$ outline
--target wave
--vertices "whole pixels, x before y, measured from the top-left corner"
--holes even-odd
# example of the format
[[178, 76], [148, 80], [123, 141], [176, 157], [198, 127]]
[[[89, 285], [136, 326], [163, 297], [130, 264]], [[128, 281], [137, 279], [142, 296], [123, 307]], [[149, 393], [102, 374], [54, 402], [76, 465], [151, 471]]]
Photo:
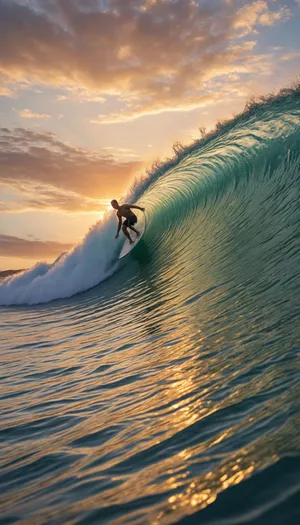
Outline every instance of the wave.
[[76, 246], [69, 252], [61, 254], [51, 265], [44, 262], [37, 263], [34, 267], [15, 276], [6, 278], [0, 286], [0, 305], [9, 305], [35, 304], [48, 302], [55, 299], [70, 297], [95, 286], [108, 277], [115, 271], [118, 247], [114, 238], [115, 218], [109, 216], [95, 225], [88, 233], [82, 242]]
[[[200, 209], [211, 215], [216, 213], [216, 203], [222, 201], [227, 211], [233, 202], [238, 187], [243, 187], [249, 202], [252, 193], [263, 184], [269, 186], [264, 202], [271, 202], [280, 188], [288, 202], [294, 195], [285, 196], [287, 187], [296, 191], [299, 177], [300, 136], [299, 131], [300, 101], [300, 84], [276, 94], [250, 101], [243, 112], [228, 121], [217, 124], [216, 129], [186, 147], [177, 143], [174, 147], [174, 157], [163, 162], [156, 162], [145, 176], [134, 182], [126, 197], [128, 201], [141, 202], [146, 208], [148, 227], [144, 238], [150, 253], [167, 241], [169, 250], [177, 251], [179, 241], [173, 238], [176, 227], [185, 221], [188, 216], [196, 216]], [[121, 248], [121, 240], [117, 243], [114, 236], [116, 226], [114, 214], [110, 213], [91, 229], [81, 243], [67, 253], [63, 253], [51, 264], [42, 262], [30, 269], [4, 280], [0, 286], [0, 305], [36, 304], [69, 297], [94, 287], [113, 274], [119, 267], [118, 254]], [[239, 209], [241, 218], [244, 210]]]

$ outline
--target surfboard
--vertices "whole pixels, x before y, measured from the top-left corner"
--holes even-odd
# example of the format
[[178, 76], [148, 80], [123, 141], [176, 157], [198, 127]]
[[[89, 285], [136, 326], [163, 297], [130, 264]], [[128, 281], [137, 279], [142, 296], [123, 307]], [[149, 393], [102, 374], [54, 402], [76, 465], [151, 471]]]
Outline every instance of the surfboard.
[[[145, 231], [146, 225], [145, 217], [144, 213], [138, 210], [133, 210], [136, 215], [138, 219], [138, 221], [134, 226], [140, 233], [139, 237], [134, 232], [129, 229], [130, 235], [133, 241], [133, 244], [130, 244], [128, 239], [126, 239], [119, 256], [119, 259], [123, 258], [131, 252], [133, 248], [135, 248], [138, 243], [141, 239], [142, 238]], [[119, 235], [123, 235], [122, 231]]]

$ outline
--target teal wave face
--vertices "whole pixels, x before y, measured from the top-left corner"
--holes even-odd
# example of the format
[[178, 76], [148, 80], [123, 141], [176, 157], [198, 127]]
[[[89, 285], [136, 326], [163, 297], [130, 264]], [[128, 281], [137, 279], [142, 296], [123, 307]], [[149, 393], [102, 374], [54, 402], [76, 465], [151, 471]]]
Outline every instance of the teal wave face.
[[[184, 215], [190, 209], [208, 205], [207, 200], [212, 199], [212, 206], [216, 198], [221, 198], [227, 186], [236, 187], [241, 183], [249, 181], [250, 186], [254, 179], [270, 177], [284, 161], [282, 176], [290, 164], [297, 163], [299, 156], [299, 131], [300, 87], [293, 90], [286, 90], [280, 95], [266, 99], [260, 103], [253, 103], [245, 112], [234, 119], [219, 126], [217, 130], [211, 133], [207, 137], [179, 150], [177, 156], [153, 169], [148, 178], [142, 183], [138, 182], [133, 192], [134, 198], [143, 200], [148, 206], [148, 211], [163, 214], [167, 210], [171, 210], [172, 206], [176, 207], [176, 214]], [[184, 209], [180, 210], [182, 202]]]
[[300, 115], [300, 89], [298, 88], [253, 105], [243, 114], [221, 127], [207, 138], [181, 151], [179, 157], [155, 170], [143, 184], [143, 188], [139, 185], [135, 192], [137, 198], [142, 191], [141, 202], [147, 207], [148, 225], [145, 241], [157, 264], [156, 271], [162, 272], [167, 267], [182, 268], [181, 281], [185, 275], [184, 270], [188, 268], [182, 292], [188, 296], [195, 283], [195, 294], [200, 287], [206, 288], [205, 278], [213, 273], [212, 285], [216, 280], [222, 282], [231, 279], [238, 285], [248, 279], [255, 279], [259, 282], [268, 282], [274, 273], [288, 279], [296, 278], [299, 267], [294, 255], [299, 251], [299, 181], [300, 139], [299, 127]]

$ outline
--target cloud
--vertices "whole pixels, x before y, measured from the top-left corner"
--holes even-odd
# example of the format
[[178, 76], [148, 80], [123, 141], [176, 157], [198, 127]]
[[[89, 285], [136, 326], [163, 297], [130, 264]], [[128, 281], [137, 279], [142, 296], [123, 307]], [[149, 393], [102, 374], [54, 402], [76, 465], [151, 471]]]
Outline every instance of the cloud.
[[106, 199], [110, 199], [116, 188], [118, 188], [118, 194], [125, 192], [131, 179], [142, 166], [141, 162], [136, 160], [116, 160], [112, 154], [74, 147], [61, 141], [53, 133], [39, 133], [32, 130], [21, 128], [12, 129], [2, 128], [0, 132], [0, 184], [10, 187], [12, 191], [22, 193], [13, 205], [3, 201], [2, 206], [2, 211], [17, 211], [26, 208], [43, 209], [49, 207], [54, 207], [69, 211], [94, 211], [105, 207]]
[[94, 91], [91, 92], [86, 89], [77, 87], [75, 86], [71, 87], [66, 85], [65, 90], [66, 94], [57, 95], [56, 98], [57, 101], [63, 101], [70, 100], [75, 101], [80, 103], [87, 102], [97, 102], [100, 104], [104, 104], [106, 101], [106, 97], [102, 96]]
[[285, 61], [291, 61], [300, 58], [300, 51], [296, 51], [298, 52], [292, 52], [284, 54], [280, 57], [280, 60]]
[[242, 30], [242, 36], [251, 32], [255, 26], [269, 26], [273, 25], [281, 20], [284, 20], [289, 18], [291, 14], [290, 10], [286, 7], [283, 7], [276, 11], [270, 11], [269, 7], [267, 2], [263, 0], [258, 0], [254, 2], [247, 5], [238, 10], [236, 16], [234, 24], [234, 28]]
[[[68, 91], [59, 97], [67, 96], [104, 101], [110, 95], [117, 96], [125, 107], [122, 119], [182, 106], [191, 108], [211, 95], [206, 89], [206, 79], [216, 78], [225, 71], [242, 71], [253, 56], [253, 49], [243, 43], [238, 46], [237, 39], [254, 32], [260, 27], [273, 25], [291, 16], [287, 7], [279, 8], [262, 0], [251, 2], [239, 9], [231, 2], [205, 0], [198, 4], [195, 0], [125, 0], [108, 0], [101, 2], [94, 0], [34, 0], [30, 2], [13, 0], [0, 0], [0, 68], [8, 83], [24, 81], [62, 87]], [[258, 60], [254, 69], [248, 64], [247, 74], [259, 72]], [[113, 115], [106, 117], [115, 122], [117, 118]]]
[[0, 85], [0, 96], [7, 97], [12, 97], [13, 95], [13, 91], [8, 87], [4, 85]]
[[41, 114], [32, 112], [30, 109], [23, 109], [18, 112], [21, 118], [34, 119], [49, 119], [50, 117], [50, 115], [46, 114]]
[[[56, 188], [49, 185], [40, 185], [25, 181], [21, 183], [18, 181], [10, 181], [8, 184], [11, 196], [15, 199], [7, 201], [0, 201], [0, 212], [15, 213], [33, 210], [57, 210], [76, 213], [89, 213], [96, 212], [101, 214], [105, 212], [109, 203], [109, 199], [94, 199], [82, 196], [70, 191], [60, 191]], [[2, 183], [3, 188], [8, 185]]]
[[31, 240], [3, 234], [0, 234], [0, 257], [18, 257], [32, 259], [54, 258], [61, 254], [62, 252], [70, 250], [73, 246], [72, 244], [63, 244], [58, 242]]
[[139, 159], [140, 155], [130, 148], [124, 148], [111, 146], [107, 146], [102, 148], [102, 151], [108, 152], [114, 155], [114, 157], [119, 159], [122, 158], [132, 158]]
[[112, 124], [128, 122], [147, 115], [151, 112], [151, 115], [164, 113], [168, 111], [174, 112], [189, 111], [210, 104], [218, 102], [220, 98], [220, 92], [214, 94], [198, 96], [196, 102], [193, 96], [187, 98], [183, 101], [177, 103], [176, 107], [166, 107], [165, 105], [154, 107], [151, 102], [146, 105], [136, 105], [136, 109], [127, 110], [126, 108], [114, 113], [108, 115], [104, 114], [99, 114], [97, 118], [90, 121], [93, 124]]

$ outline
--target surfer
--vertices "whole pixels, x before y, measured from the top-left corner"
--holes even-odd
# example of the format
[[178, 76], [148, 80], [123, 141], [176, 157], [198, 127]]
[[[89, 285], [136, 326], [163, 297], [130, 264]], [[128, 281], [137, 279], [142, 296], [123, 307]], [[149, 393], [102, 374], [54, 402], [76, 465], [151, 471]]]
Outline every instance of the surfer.
[[[137, 222], [137, 216], [130, 209], [137, 209], [144, 212], [144, 208], [134, 205], [127, 204], [119, 205], [117, 200], [113, 199], [111, 202], [111, 206], [117, 210], [117, 217], [119, 222], [118, 225], [117, 233], [115, 237], [116, 239], [119, 237], [119, 233], [122, 227], [123, 234], [128, 238], [130, 244], [134, 244], [127, 229], [128, 228], [136, 233], [137, 237], [140, 235], [140, 232], [133, 227]], [[122, 217], [125, 217], [125, 220], [122, 225]]]

